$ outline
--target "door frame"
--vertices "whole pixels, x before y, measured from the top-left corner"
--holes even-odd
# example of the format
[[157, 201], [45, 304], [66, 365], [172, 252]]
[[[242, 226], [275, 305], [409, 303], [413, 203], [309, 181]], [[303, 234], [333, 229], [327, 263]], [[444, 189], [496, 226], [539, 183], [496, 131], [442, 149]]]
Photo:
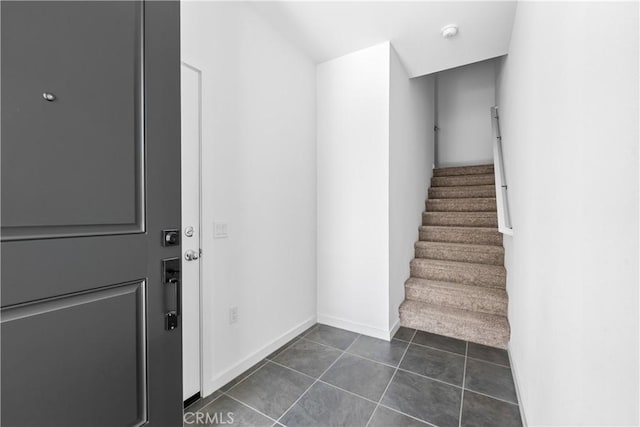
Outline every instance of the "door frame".
[[[203, 121], [202, 106], [202, 77], [203, 73], [201, 69], [181, 59], [180, 64], [196, 73], [198, 84], [198, 94], [197, 98], [198, 110], [198, 171], [197, 175], [198, 195], [198, 222], [197, 226], [199, 241], [199, 255], [200, 255], [198, 267], [198, 323], [199, 329], [198, 340], [199, 362], [199, 390], [201, 398], [205, 397], [203, 388], [205, 383], [204, 374], [203, 349], [203, 310], [204, 306], [203, 301], [202, 269], [203, 262], [202, 257], [203, 253], [202, 248], [203, 239], [202, 226], [202, 125]], [[185, 233], [181, 226], [180, 234]], [[181, 186], [186, 185], [182, 181]], [[182, 284], [184, 290], [185, 283]], [[182, 88], [180, 94], [182, 95]]]

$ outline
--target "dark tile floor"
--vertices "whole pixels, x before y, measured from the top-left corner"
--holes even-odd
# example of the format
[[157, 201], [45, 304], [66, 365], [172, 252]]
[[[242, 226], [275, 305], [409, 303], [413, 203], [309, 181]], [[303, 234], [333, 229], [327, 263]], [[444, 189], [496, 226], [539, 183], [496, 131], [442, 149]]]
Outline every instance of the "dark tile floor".
[[[186, 409], [185, 426], [202, 425], [319, 427], [340, 426], [398, 427], [407, 426], [467, 426], [514, 427], [522, 425], [508, 357], [506, 351], [401, 327], [391, 343], [324, 325], [315, 325], [213, 394], [196, 402]], [[232, 412], [233, 422], [225, 416]], [[197, 413], [204, 414], [198, 423]]]

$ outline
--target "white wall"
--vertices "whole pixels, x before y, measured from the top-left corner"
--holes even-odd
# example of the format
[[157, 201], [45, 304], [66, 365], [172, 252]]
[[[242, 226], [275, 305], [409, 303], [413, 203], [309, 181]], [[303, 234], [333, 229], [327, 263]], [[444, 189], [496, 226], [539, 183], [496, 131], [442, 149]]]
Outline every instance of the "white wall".
[[318, 318], [320, 322], [388, 340], [398, 326], [398, 308], [404, 298], [404, 281], [409, 277], [409, 263], [413, 256], [413, 245], [417, 239], [433, 158], [433, 77], [427, 77], [411, 80], [390, 43], [386, 42], [318, 65]]
[[493, 163], [492, 141], [490, 113], [490, 107], [495, 105], [495, 60], [488, 60], [437, 73], [437, 120], [438, 132], [437, 163], [439, 167], [468, 165], [487, 164]]
[[390, 77], [390, 128], [389, 151], [389, 329], [393, 329], [399, 322], [399, 306], [404, 299], [404, 283], [409, 276], [409, 263], [414, 257], [414, 244], [418, 237], [418, 229], [422, 222], [422, 213], [425, 209], [425, 203], [434, 160], [434, 76], [427, 76], [410, 79], [394, 48], [391, 48]]
[[588, 425], [638, 425], [638, 253], [638, 88], [638, 3], [554, 3], [520, 2], [518, 7], [509, 54], [498, 78], [500, 116], [514, 236], [505, 238], [511, 336], [510, 350], [529, 426]]
[[318, 225], [318, 318], [320, 322], [376, 336], [388, 335], [389, 221], [389, 43], [384, 43], [318, 65], [317, 72], [318, 103], [317, 115], [318, 137], [317, 141]]
[[[316, 320], [316, 239], [315, 64], [286, 41], [247, 5], [239, 3], [211, 2], [182, 2], [182, 56], [184, 61], [201, 69], [203, 78], [202, 189], [202, 274], [204, 393], [210, 393], [279, 346], [289, 337]], [[213, 239], [213, 221], [228, 221], [229, 239]], [[233, 305], [239, 308], [239, 323], [229, 325], [229, 310]]]

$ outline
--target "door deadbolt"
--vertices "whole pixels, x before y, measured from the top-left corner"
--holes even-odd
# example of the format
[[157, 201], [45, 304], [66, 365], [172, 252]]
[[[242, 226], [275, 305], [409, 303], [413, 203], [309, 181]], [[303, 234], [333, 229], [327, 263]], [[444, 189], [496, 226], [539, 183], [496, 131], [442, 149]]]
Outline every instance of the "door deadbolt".
[[163, 239], [162, 240], [162, 245], [166, 247], [169, 246], [178, 246], [180, 243], [179, 229], [166, 229], [168, 230], [163, 230], [162, 235]]
[[194, 234], [194, 228], [193, 226], [189, 226], [185, 228], [184, 232], [185, 236], [190, 237], [192, 237]]

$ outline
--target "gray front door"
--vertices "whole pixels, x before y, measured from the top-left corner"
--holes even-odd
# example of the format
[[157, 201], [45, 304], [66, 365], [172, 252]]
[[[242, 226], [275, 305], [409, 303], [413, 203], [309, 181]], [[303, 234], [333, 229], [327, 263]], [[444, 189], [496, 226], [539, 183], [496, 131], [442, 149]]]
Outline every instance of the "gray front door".
[[[181, 332], [179, 313], [179, 261], [171, 266], [170, 278], [163, 274], [163, 260], [181, 257], [180, 245], [163, 245], [163, 230], [180, 227], [180, 111], [179, 2], [71, 1], [1, 2], [1, 220], [2, 224], [1, 265], [1, 426], [86, 426], [182, 425]], [[167, 320], [178, 319], [174, 329], [167, 328]]]

